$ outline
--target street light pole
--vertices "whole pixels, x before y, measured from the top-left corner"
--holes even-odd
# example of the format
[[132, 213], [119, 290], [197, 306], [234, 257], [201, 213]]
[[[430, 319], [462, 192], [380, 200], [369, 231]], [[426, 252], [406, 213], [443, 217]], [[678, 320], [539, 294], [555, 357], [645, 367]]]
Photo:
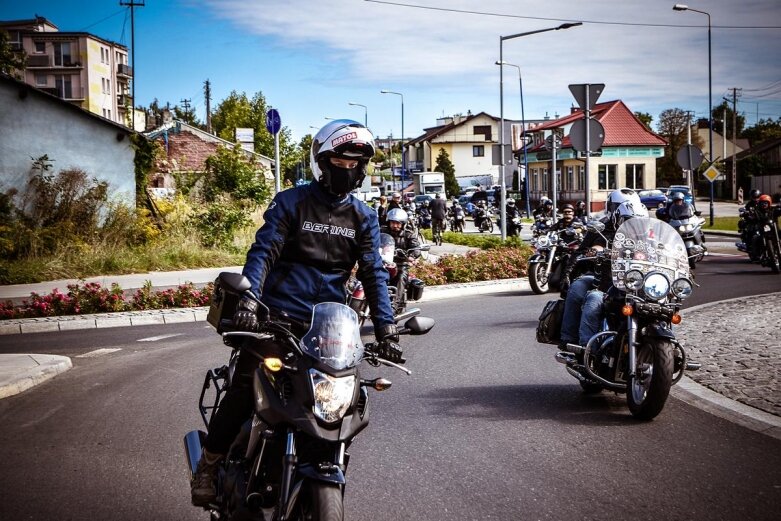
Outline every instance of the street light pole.
[[365, 122], [364, 126], [368, 129], [368, 111], [367, 106], [357, 103], [352, 102], [348, 102], [348, 105], [355, 106], [359, 106], [364, 108], [365, 114]]
[[[503, 103], [503, 67], [500, 67], [500, 148], [501, 174], [501, 193], [500, 204], [501, 224], [500, 228], [502, 241], [506, 239], [506, 193], [505, 170], [504, 143], [504, 126]], [[554, 27], [499, 37], [499, 52], [500, 50], [499, 62], [503, 63], [503, 42], [508, 40], [545, 32], [564, 29], [582, 25], [582, 22], [566, 23]]]
[[[711, 37], [711, 15], [707, 12], [691, 8], [684, 4], [675, 4], [672, 10], [679, 11], [691, 11], [706, 15], [708, 18], [708, 66], [709, 100], [708, 111], [709, 133], [709, 161], [713, 163], [713, 139], [712, 102], [712, 62], [711, 58], [712, 54]], [[714, 182], [710, 181], [710, 226], [714, 226]]]
[[[401, 169], [401, 181], [403, 182], [406, 176], [406, 163], [405, 159], [404, 136], [404, 99], [403, 94], [397, 92], [385, 90], [379, 91], [384, 94], [390, 94], [399, 95], [401, 98], [401, 135], [400, 139], [401, 155], [402, 162]], [[391, 151], [392, 149], [392, 143], [391, 145]]]
[[[531, 217], [530, 201], [530, 197], [528, 183], [528, 163], [525, 133], [525, 119], [522, 84], [522, 78], [520, 66], [506, 62], [497, 61], [496, 64], [514, 67], [518, 70], [519, 78], [519, 85], [521, 109], [521, 120], [522, 124], [521, 139], [521, 143], [523, 147], [524, 167], [524, 181], [526, 196], [526, 211], [527, 217]], [[520, 174], [519, 176], [519, 191], [520, 189]]]

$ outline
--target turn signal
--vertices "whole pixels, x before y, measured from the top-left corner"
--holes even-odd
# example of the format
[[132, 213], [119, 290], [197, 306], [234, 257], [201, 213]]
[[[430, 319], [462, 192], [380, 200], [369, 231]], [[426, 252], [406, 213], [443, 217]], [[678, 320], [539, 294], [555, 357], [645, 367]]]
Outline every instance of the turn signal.
[[279, 372], [283, 367], [283, 362], [278, 358], [269, 357], [271, 358], [265, 358], [263, 362], [264, 367], [273, 372]]
[[682, 318], [680, 314], [676, 313], [671, 317], [671, 320], [672, 324], [679, 324], [682, 320]]
[[634, 307], [629, 304], [627, 304], [622, 307], [622, 314], [625, 316], [631, 316], [633, 313], [633, 308]]

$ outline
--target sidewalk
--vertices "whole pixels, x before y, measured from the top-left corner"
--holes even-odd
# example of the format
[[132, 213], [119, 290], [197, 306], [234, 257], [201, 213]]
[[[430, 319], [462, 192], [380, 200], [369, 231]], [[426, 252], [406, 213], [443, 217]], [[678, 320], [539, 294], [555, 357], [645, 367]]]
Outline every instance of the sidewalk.
[[[781, 344], [778, 340], [777, 327], [781, 322], [781, 306], [768, 306], [768, 302], [781, 302], [781, 292], [769, 295], [748, 297], [696, 306], [683, 311], [684, 320], [675, 330], [690, 359], [703, 363], [701, 371], [689, 373], [672, 391], [675, 396], [710, 412], [755, 430], [781, 439]], [[204, 321], [208, 308], [197, 308], [160, 310], [0, 321], [0, 335], [10, 335], [36, 332]], [[49, 355], [0, 355], [0, 398], [19, 393], [72, 367], [69, 358]], [[125, 289], [142, 286], [149, 279], [154, 286], [171, 286], [190, 281], [197, 285], [213, 281], [220, 271], [241, 271], [241, 267], [209, 269], [94, 278], [103, 284], [118, 282]], [[528, 280], [524, 278], [430, 287], [425, 290], [422, 302], [472, 295], [529, 290]], [[70, 281], [56, 281], [42, 284], [0, 287], [0, 299], [9, 294], [29, 296], [30, 291], [48, 292], [46, 288], [63, 287]], [[432, 254], [463, 253], [470, 248], [454, 245], [432, 247]], [[728, 316], [734, 320], [724, 320]]]

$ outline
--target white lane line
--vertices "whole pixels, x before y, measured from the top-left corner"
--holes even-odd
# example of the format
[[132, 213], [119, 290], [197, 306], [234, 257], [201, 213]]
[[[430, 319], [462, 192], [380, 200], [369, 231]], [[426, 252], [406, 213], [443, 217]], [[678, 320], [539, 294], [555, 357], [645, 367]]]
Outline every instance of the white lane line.
[[121, 348], [102, 348], [76, 356], [78, 358], [89, 358], [96, 357], [112, 353], [117, 351], [121, 351]]
[[737, 254], [727, 253], [714, 252], [710, 252], [709, 251], [708, 256], [713, 256], [734, 257], [741, 257], [746, 255], [741, 253]]
[[151, 342], [165, 339], [183, 335], [182, 333], [177, 333], [179, 334], [170, 334], [151, 337], [144, 338], [136, 340], [139, 342]]

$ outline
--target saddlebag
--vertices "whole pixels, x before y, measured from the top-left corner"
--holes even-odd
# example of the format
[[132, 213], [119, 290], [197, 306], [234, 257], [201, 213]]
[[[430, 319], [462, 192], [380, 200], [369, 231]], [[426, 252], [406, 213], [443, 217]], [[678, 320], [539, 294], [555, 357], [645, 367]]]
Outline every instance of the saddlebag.
[[219, 334], [223, 333], [225, 324], [232, 323], [232, 319], [241, 296], [240, 294], [230, 290], [223, 285], [219, 277], [214, 281], [214, 287], [211, 298], [209, 310], [207, 316], [207, 322], [214, 327]]
[[536, 339], [538, 343], [554, 344], [558, 344], [560, 340], [560, 333], [565, 304], [565, 299], [550, 300], [545, 306], [539, 318], [539, 322], [536, 332]]
[[410, 278], [408, 282], [407, 289], [407, 300], [414, 301], [420, 300], [422, 297], [425, 284], [422, 280], [415, 278]]

